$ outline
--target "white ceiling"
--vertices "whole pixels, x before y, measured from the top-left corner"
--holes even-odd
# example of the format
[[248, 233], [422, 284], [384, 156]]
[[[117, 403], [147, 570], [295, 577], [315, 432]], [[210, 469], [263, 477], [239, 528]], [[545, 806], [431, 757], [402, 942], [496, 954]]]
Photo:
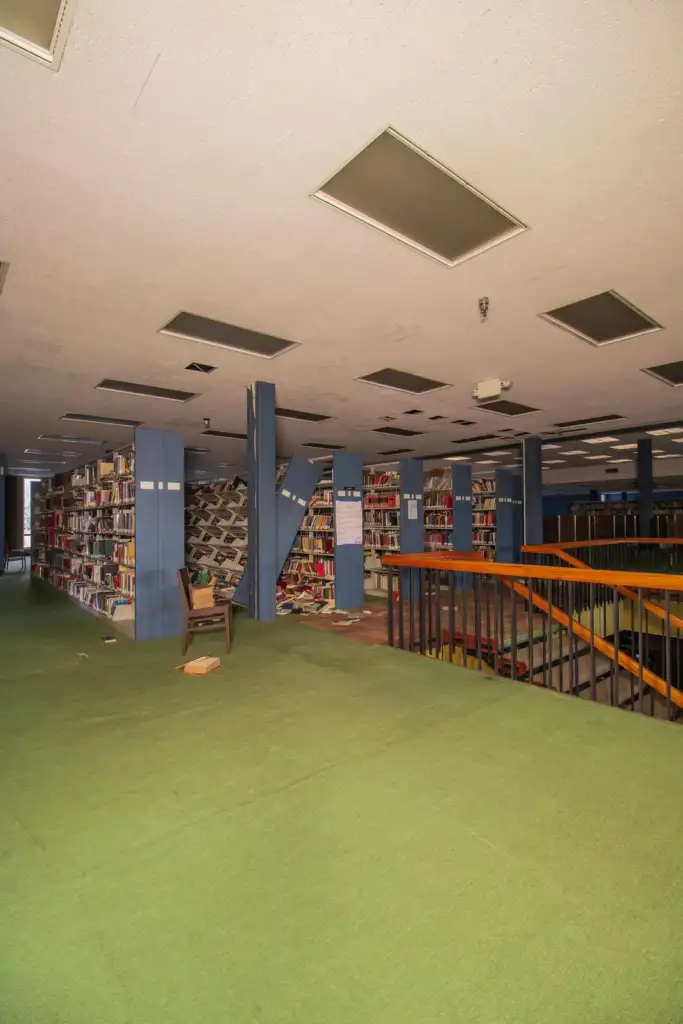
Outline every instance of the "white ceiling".
[[[683, 4], [678, 0], [416, 0], [303, 0], [192, 4], [180, 0], [80, 0], [59, 73], [0, 48], [0, 115], [4, 135], [0, 167], [0, 258], [11, 265], [0, 303], [0, 436], [11, 465], [41, 432], [97, 434], [119, 444], [126, 431], [64, 424], [58, 417], [68, 411], [127, 417], [183, 432], [187, 445], [201, 445], [201, 417], [210, 416], [214, 428], [244, 431], [245, 386], [258, 378], [276, 382], [279, 404], [333, 415], [324, 424], [280, 423], [279, 451], [290, 454], [307, 439], [337, 441], [376, 459], [378, 451], [403, 447], [403, 439], [371, 433], [385, 415], [399, 416], [395, 425], [419, 428], [399, 414], [414, 406], [447, 417], [404, 445], [425, 454], [446, 450], [453, 439], [505, 427], [541, 432], [554, 422], [616, 411], [628, 418], [620, 426], [676, 419], [681, 413], [681, 393], [639, 372], [640, 368], [682, 358], [683, 202], [682, 85]], [[529, 231], [451, 269], [309, 197], [311, 192], [389, 124], [527, 224]], [[666, 327], [659, 333], [597, 349], [537, 318], [540, 312], [611, 287]], [[272, 362], [158, 335], [157, 330], [181, 309], [296, 340], [300, 346]], [[387, 366], [438, 377], [454, 386], [422, 398], [366, 386], [353, 378]], [[491, 375], [514, 381], [509, 397], [543, 411], [514, 421], [472, 407], [472, 384]], [[203, 392], [186, 406], [92, 390], [104, 376]], [[244, 442], [214, 440], [208, 445], [222, 461], [243, 462]], [[191, 359], [218, 365], [210, 377], [183, 370]], [[476, 300], [490, 297], [489, 321], [481, 325]], [[476, 420], [476, 427], [453, 427], [456, 417]]]

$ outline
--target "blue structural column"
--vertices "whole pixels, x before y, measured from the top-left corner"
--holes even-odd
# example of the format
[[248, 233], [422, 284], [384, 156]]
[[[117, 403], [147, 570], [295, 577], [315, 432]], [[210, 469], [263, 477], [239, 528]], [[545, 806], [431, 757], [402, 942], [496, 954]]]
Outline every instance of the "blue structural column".
[[4, 567], [5, 563], [4, 554], [6, 542], [6, 483], [7, 463], [5, 454], [0, 454], [0, 537], [3, 547], [0, 559], [0, 574], [4, 573]]
[[509, 563], [513, 561], [514, 541], [514, 506], [513, 477], [511, 471], [506, 469], [498, 469], [495, 474], [496, 484], [496, 561]]
[[454, 551], [469, 552], [473, 550], [472, 486], [472, 471], [470, 465], [462, 464], [454, 464], [452, 468], [453, 522], [452, 539], [452, 547]]
[[248, 611], [253, 618], [266, 621], [276, 619], [277, 547], [276, 508], [276, 446], [275, 385], [257, 381], [247, 389], [247, 445], [249, 485], [248, 554]]
[[523, 544], [543, 544], [542, 465], [541, 438], [536, 436], [524, 438], [522, 442], [523, 462]]
[[653, 451], [652, 438], [638, 439], [637, 458], [637, 484], [639, 508], [639, 536], [650, 537], [652, 533], [653, 495]]
[[424, 481], [422, 460], [416, 459], [409, 459], [399, 461], [400, 513], [400, 530], [399, 534], [400, 542], [400, 552], [404, 554], [409, 553], [424, 552], [424, 520], [423, 497]]
[[156, 639], [180, 635], [182, 630], [182, 615], [177, 573], [184, 564], [184, 443], [182, 435], [169, 431], [136, 428], [135, 433], [135, 521], [136, 562], [135, 625], [135, 640]]
[[364, 601], [363, 491], [363, 467], [361, 455], [353, 452], [338, 451], [333, 454], [333, 481], [335, 536], [335, 607], [344, 610], [362, 609]]
[[523, 534], [524, 530], [523, 511], [524, 507], [523, 496], [523, 479], [520, 473], [515, 472], [512, 476], [513, 514], [513, 543], [512, 560], [518, 563], [521, 559], [521, 547], [523, 543]]

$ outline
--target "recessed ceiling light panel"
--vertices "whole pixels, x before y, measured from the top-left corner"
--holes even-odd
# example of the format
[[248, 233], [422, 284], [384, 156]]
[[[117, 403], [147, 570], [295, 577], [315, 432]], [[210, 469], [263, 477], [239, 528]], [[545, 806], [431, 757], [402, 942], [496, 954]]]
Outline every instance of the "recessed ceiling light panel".
[[81, 444], [89, 444], [99, 446], [105, 445], [105, 441], [87, 437], [79, 437], [72, 435], [40, 434], [38, 436], [38, 440], [45, 440], [61, 442], [71, 442]]
[[103, 379], [94, 389], [132, 395], [185, 403], [197, 397], [197, 393], [193, 393], [180, 390], [111, 379]]
[[209, 436], [243, 440], [247, 440], [247, 435], [243, 433], [230, 432], [212, 429], [207, 429], [200, 432], [202, 435]]
[[327, 450], [343, 450], [345, 446], [337, 444], [326, 443], [318, 442], [306, 442], [301, 446], [312, 448]]
[[617, 442], [620, 440], [616, 437], [605, 436], [603, 437], [598, 437], [587, 439], [581, 439], [581, 443], [592, 444], [597, 444]]
[[271, 359], [298, 346], [298, 343], [252, 330], [239, 326], [218, 321], [188, 312], [180, 312], [161, 329], [159, 333], [214, 346], [220, 348], [262, 358]]
[[422, 432], [402, 428], [392, 427], [383, 427], [379, 428], [373, 428], [373, 432], [376, 432], [395, 436], [410, 437], [420, 435]]
[[317, 191], [313, 196], [448, 265], [452, 266], [524, 230], [524, 225], [437, 161], [389, 127], [380, 134]]
[[[92, 414], [66, 413], [61, 416], [62, 420], [126, 427], [134, 428], [140, 425], [140, 421], [100, 416]], [[84, 440], [75, 438], [66, 438], [69, 440], [74, 440], [80, 443], [88, 443]], [[96, 444], [102, 442], [92, 442]], [[47, 435], [41, 435], [43, 438]]]
[[358, 381], [368, 383], [377, 386], [412, 394], [423, 394], [451, 386], [449, 384], [417, 375], [410, 372], [398, 370], [393, 368], [386, 368], [357, 378]]
[[217, 369], [215, 366], [208, 364], [196, 362], [192, 362], [185, 366], [185, 370], [209, 374]]
[[538, 412], [539, 409], [505, 399], [498, 399], [489, 402], [481, 403], [476, 407], [489, 412], [493, 412], [501, 415], [510, 416], [518, 416]]
[[554, 424], [554, 426], [562, 428], [567, 427], [577, 427], [623, 419], [624, 417], [618, 414], [603, 415], [569, 421], [562, 421]]
[[543, 319], [554, 324], [596, 346], [605, 345], [661, 330], [661, 325], [635, 307], [615, 291], [609, 290], [549, 311], [539, 315]]
[[305, 411], [295, 410], [277, 407], [275, 413], [278, 417], [311, 422], [321, 422], [332, 418], [327, 415], [309, 412]]
[[403, 449], [398, 449], [383, 451], [377, 453], [382, 456], [394, 456], [402, 454], [406, 454], [415, 451], [412, 449], [401, 448]]

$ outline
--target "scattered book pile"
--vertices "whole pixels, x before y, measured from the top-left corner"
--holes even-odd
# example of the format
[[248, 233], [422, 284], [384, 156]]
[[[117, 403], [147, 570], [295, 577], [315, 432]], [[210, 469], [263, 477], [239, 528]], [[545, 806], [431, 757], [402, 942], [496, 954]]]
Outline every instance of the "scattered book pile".
[[189, 485], [186, 489], [186, 564], [190, 572], [191, 580], [194, 585], [205, 585], [214, 578], [216, 588], [223, 596], [232, 596], [246, 567], [248, 542], [247, 504], [248, 500], [247, 485], [240, 477], [231, 480]]

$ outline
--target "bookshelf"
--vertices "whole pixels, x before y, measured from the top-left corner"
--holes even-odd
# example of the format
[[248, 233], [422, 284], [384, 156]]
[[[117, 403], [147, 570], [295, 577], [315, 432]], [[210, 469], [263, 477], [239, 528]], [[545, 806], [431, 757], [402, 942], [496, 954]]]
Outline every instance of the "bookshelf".
[[453, 512], [453, 484], [450, 470], [434, 470], [425, 474], [424, 489], [424, 514], [425, 550], [430, 551], [452, 550]]
[[494, 478], [478, 478], [472, 482], [472, 541], [473, 549], [488, 560], [495, 560], [496, 554], [496, 533], [497, 499], [496, 482]]
[[331, 477], [327, 476], [318, 482], [311, 497], [278, 581], [277, 596], [278, 614], [294, 610], [310, 612], [329, 611], [335, 606], [335, 544], [333, 483]]
[[246, 482], [238, 477], [233, 479], [186, 485], [185, 491], [186, 563], [192, 582], [197, 585], [206, 585], [213, 580], [216, 591], [223, 596], [233, 596], [246, 567], [248, 538], [248, 522], [247, 513], [248, 491]]
[[33, 511], [32, 574], [64, 592], [92, 611], [119, 623], [132, 622], [134, 618], [136, 576], [135, 449], [131, 446], [105, 456], [82, 468], [47, 481], [36, 493]]
[[370, 468], [365, 470], [363, 478], [363, 527], [365, 556], [364, 560], [365, 592], [371, 595], [380, 596], [387, 593], [388, 586], [386, 569], [381, 566], [381, 558], [386, 552], [400, 552], [400, 483], [398, 471], [381, 471]]

